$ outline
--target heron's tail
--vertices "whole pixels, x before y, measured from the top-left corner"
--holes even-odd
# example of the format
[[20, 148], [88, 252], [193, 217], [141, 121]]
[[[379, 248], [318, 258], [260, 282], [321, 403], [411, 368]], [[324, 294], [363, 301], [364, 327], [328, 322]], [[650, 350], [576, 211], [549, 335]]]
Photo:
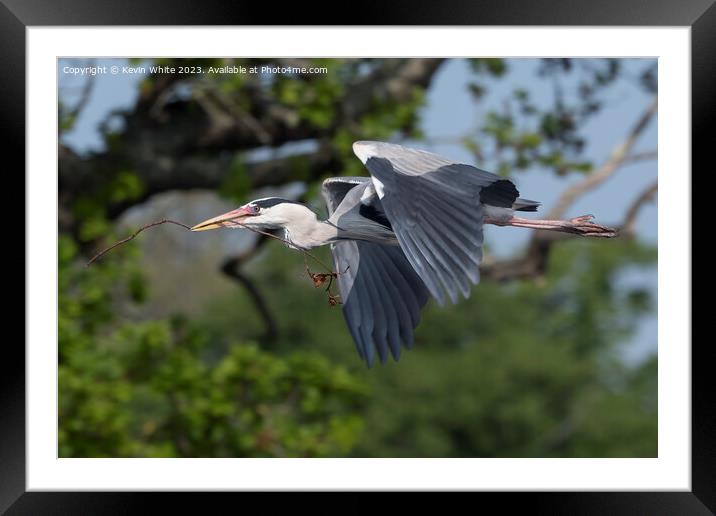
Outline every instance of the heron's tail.
[[517, 198], [514, 202], [512, 208], [513, 210], [518, 211], [536, 212], [541, 203], [537, 201], [530, 200], [522, 198]]

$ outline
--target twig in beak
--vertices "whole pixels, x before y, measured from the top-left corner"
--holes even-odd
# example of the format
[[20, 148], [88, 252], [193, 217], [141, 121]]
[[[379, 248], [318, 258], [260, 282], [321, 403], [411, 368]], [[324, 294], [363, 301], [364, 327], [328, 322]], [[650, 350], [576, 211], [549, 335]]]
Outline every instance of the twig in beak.
[[[307, 273], [312, 280], [316, 288], [322, 286], [328, 279], [329, 281], [327, 289], [329, 305], [334, 306], [342, 303], [336, 295], [332, 294], [330, 290], [333, 283], [333, 279], [338, 277], [342, 273], [334, 271], [321, 260], [313, 254], [304, 249], [298, 248], [285, 239], [272, 233], [253, 228], [236, 221], [231, 221], [231, 223], [252, 231], [280, 241], [292, 248], [297, 250], [303, 254]], [[168, 219], [162, 219], [162, 220], [145, 225], [141, 227], [131, 235], [102, 250], [90, 259], [85, 266], [88, 267], [97, 260], [113, 249], [134, 239], [143, 231], [149, 228], [163, 224], [168, 223], [177, 225], [191, 231], [191, 227], [180, 222]], [[322, 267], [329, 271], [328, 273], [312, 273], [309, 268], [307, 258], [311, 258]]]
[[102, 250], [91, 258], [84, 266], [88, 267], [97, 260], [112, 249], [130, 241], [137, 237], [141, 232], [149, 228], [167, 223], [175, 224], [191, 231], [191, 227], [182, 223], [168, 219], [163, 219], [163, 220], [151, 223], [141, 227], [131, 235], [119, 241], [107, 248]]

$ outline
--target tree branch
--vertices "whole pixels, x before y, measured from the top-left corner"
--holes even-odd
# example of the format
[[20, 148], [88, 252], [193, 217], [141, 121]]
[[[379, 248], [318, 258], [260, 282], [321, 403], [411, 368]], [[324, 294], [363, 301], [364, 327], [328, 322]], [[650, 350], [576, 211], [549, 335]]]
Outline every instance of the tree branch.
[[634, 201], [627, 210], [622, 226], [622, 230], [626, 235], [633, 236], [637, 217], [642, 207], [654, 197], [658, 190], [658, 182], [655, 182], [642, 192]]
[[[604, 164], [585, 179], [565, 190], [546, 218], [559, 219], [572, 203], [582, 195], [595, 188], [609, 178], [625, 163], [637, 159], [652, 159], [656, 153], [651, 151], [637, 155], [629, 153], [657, 111], [657, 101], [655, 97], [646, 110], [639, 118], [624, 141], [617, 146]], [[524, 255], [516, 258], [484, 263], [481, 269], [481, 276], [502, 282], [517, 279], [539, 279], [545, 274], [553, 244], [575, 236], [564, 233], [548, 231], [535, 231]], [[657, 187], [656, 183], [637, 198], [633, 205], [628, 209], [624, 221], [618, 229], [619, 234], [628, 237], [633, 236], [633, 224], [639, 209], [653, 196]]]
[[540, 238], [533, 238], [524, 254], [518, 257], [502, 260], [486, 260], [480, 267], [481, 277], [499, 282], [504, 282], [523, 279], [535, 280], [543, 277], [547, 269], [549, 258], [553, 244], [577, 236], [565, 233], [553, 232], [541, 232], [535, 231], [535, 234], [540, 233]]
[[658, 158], [658, 150], [651, 150], [649, 151], [640, 152], [636, 153], [632, 153], [624, 158], [624, 163], [630, 163], [640, 161], [650, 160]]
[[[116, 218], [129, 207], [141, 203], [154, 194], [169, 190], [216, 189], [224, 182], [238, 152], [269, 146], [276, 147], [292, 142], [313, 140], [320, 144], [317, 151], [299, 156], [268, 160], [246, 165], [246, 176], [252, 188], [281, 184], [289, 180], [316, 181], [327, 173], [340, 171], [342, 159], [328, 143], [339, 129], [358, 127], [360, 119], [382, 101], [399, 103], [411, 99], [416, 88], [427, 87], [443, 60], [439, 59], [386, 60], [366, 75], [359, 74], [347, 84], [344, 95], [336, 100], [334, 121], [327, 127], [315, 125], [299, 115], [296, 108], [282, 104], [267, 93], [266, 88], [248, 78], [240, 93], [250, 108], [239, 109], [235, 100], [217, 92], [216, 88], [204, 88], [198, 82], [197, 97], [186, 98], [173, 95], [174, 87], [182, 81], [199, 79], [167, 74], [155, 77], [141, 93], [132, 111], [122, 114], [124, 130], [105, 151], [81, 157], [62, 145], [59, 152], [59, 181], [60, 231], [73, 231], [76, 224], [73, 208], [76, 199], [105, 192], [109, 181], [120, 170], [130, 170], [139, 176], [143, 189], [143, 195], [111, 204], [106, 211], [110, 219]], [[317, 78], [307, 76], [300, 79], [309, 82]]]
[[269, 345], [275, 343], [278, 336], [278, 326], [275, 318], [271, 312], [264, 296], [260, 289], [249, 276], [245, 275], [241, 270], [242, 265], [249, 259], [255, 255], [268, 240], [268, 236], [260, 235], [255, 244], [248, 251], [225, 260], [221, 267], [221, 271], [230, 278], [243, 286], [250, 298], [264, 324], [265, 329], [262, 340]]
[[546, 217], [550, 219], [557, 219], [562, 218], [566, 210], [581, 196], [597, 187], [610, 177], [626, 162], [632, 160], [629, 154], [639, 137], [643, 132], [657, 111], [657, 98], [655, 97], [624, 140], [618, 145], [614, 149], [605, 163], [583, 180], [566, 189], [562, 194]]

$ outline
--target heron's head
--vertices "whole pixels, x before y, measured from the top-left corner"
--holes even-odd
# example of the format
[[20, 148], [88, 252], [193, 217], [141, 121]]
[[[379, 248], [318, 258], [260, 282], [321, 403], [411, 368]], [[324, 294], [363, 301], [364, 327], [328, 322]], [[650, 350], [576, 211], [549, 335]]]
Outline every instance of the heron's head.
[[238, 208], [200, 223], [192, 227], [191, 231], [201, 231], [223, 227], [234, 228], [246, 227], [267, 230], [285, 228], [287, 225], [305, 220], [316, 221], [316, 214], [306, 206], [295, 201], [274, 197], [268, 197], [252, 201]]

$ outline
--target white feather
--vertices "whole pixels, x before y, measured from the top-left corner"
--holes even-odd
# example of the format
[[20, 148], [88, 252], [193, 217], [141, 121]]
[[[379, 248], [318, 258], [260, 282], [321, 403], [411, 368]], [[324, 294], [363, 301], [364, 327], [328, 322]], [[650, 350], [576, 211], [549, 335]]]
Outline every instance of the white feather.
[[383, 199], [384, 195], [384, 184], [378, 179], [374, 177], [371, 177], [376, 192], [379, 198], [379, 199]]
[[358, 141], [354, 143], [352, 147], [355, 154], [361, 161], [365, 165], [368, 159], [375, 156], [375, 147], [372, 143], [363, 141]]

